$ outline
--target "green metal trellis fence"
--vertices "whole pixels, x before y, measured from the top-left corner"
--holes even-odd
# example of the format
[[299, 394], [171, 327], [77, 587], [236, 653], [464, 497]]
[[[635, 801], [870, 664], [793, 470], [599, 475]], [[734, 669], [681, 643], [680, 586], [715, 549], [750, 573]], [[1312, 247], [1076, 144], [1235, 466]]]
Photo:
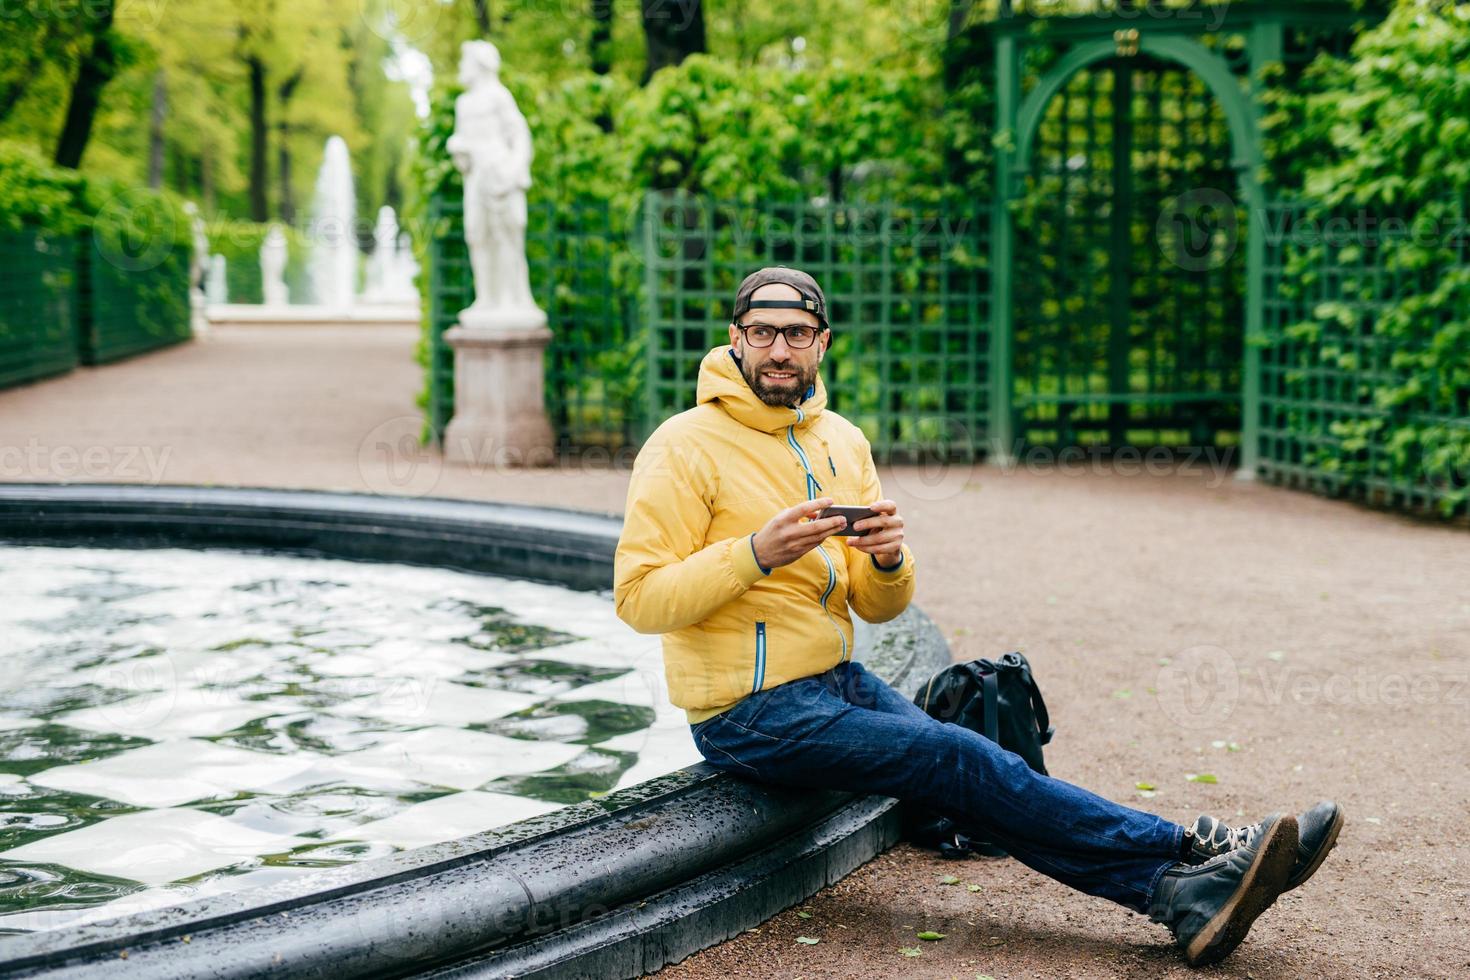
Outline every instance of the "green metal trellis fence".
[[90, 238], [80, 247], [79, 282], [81, 305], [80, 360], [88, 365], [108, 363], [186, 340], [192, 336], [188, 290], [190, 247], [180, 244], [154, 254], [146, 254], [135, 262], [129, 256], [104, 249]]
[[[1382, 322], [1387, 308], [1400, 298], [1431, 295], [1433, 275], [1470, 275], [1470, 245], [1464, 223], [1451, 230], [1445, 244], [1457, 257], [1449, 269], [1404, 269], [1389, 264], [1374, 235], [1322, 234], [1332, 222], [1313, 219], [1300, 203], [1275, 203], [1268, 210], [1257, 232], [1266, 236], [1265, 342], [1263, 346], [1259, 473], [1272, 481], [1334, 495], [1351, 495], [1384, 505], [1419, 511], [1464, 512], [1470, 472], [1463, 453], [1437, 457], [1436, 447], [1470, 443], [1470, 363], [1454, 378], [1447, 371], [1428, 383], [1412, 371], [1424, 345], [1398, 338]], [[1379, 393], [1412, 381], [1418, 396], [1401, 404], [1387, 404]], [[1465, 317], [1467, 311], [1444, 305], [1433, 312], [1443, 322]], [[1340, 227], [1354, 227], [1345, 215]]]
[[[694, 404], [698, 362], [711, 346], [725, 342], [730, 300], [741, 277], [762, 264], [788, 264], [812, 271], [827, 291], [834, 330], [833, 352], [824, 365], [832, 406], [865, 429], [880, 460], [984, 456], [990, 449], [992, 283], [989, 278], [987, 225], [973, 215], [928, 211], [891, 202], [858, 205], [740, 204], [673, 193], [649, 195], [623, 228], [604, 205], [534, 209], [528, 243], [535, 289], [556, 337], [547, 369], [548, 408], [565, 447], [636, 445], [661, 420]], [[1464, 472], [1437, 473], [1430, 466], [1403, 465], [1402, 446], [1390, 444], [1395, 411], [1376, 403], [1373, 386], [1406, 376], [1396, 364], [1413, 351], [1376, 327], [1376, 314], [1408, 281], [1360, 295], [1348, 287], [1389, 276], [1373, 252], [1295, 249], [1290, 231], [1296, 207], [1274, 203], [1264, 217], [1242, 222], [1240, 233], [1265, 237], [1260, 399], [1239, 402], [1240, 366], [1220, 357], [1242, 358], [1247, 318], [1239, 308], [1213, 318], [1236, 335], [1207, 339], [1217, 391], [1258, 421], [1256, 470], [1268, 479], [1334, 493], [1366, 495], [1405, 507], [1430, 508], [1464, 491]], [[455, 206], [439, 201], [431, 271], [431, 419], [441, 428], [452, 411], [452, 355], [440, 338], [470, 298], [469, 274]], [[1470, 390], [1448, 388], [1408, 420], [1455, 433], [1470, 426]], [[1382, 418], [1383, 436], [1360, 445], [1338, 431], [1336, 422]], [[1019, 412], [1047, 378], [1011, 370]], [[1223, 422], [1213, 416], [1208, 438], [1229, 443]], [[1343, 324], [1342, 309], [1356, 311], [1352, 327]]]
[[0, 388], [31, 381], [71, 370], [78, 362], [77, 244], [73, 239], [29, 230], [0, 234], [0, 326]]
[[955, 212], [916, 207], [890, 201], [853, 204], [766, 203], [750, 206], [671, 193], [645, 197], [640, 237], [644, 276], [646, 412], [654, 422], [694, 404], [697, 364], [711, 346], [727, 342], [731, 300], [742, 277], [762, 265], [789, 265], [808, 271], [823, 285], [834, 337], [823, 371], [831, 406], [864, 429], [879, 459], [976, 456], [985, 440], [988, 402], [988, 278], [985, 260], [987, 223], [982, 212]]
[[[616, 449], [636, 440], [636, 402], [633, 396], [630, 295], [619, 287], [618, 266], [628, 258], [624, 240], [605, 201], [569, 204], [536, 203], [528, 209], [527, 252], [534, 296], [547, 315], [554, 335], [547, 356], [545, 392], [549, 416], [561, 440], [576, 446]], [[454, 412], [454, 353], [442, 337], [473, 298], [472, 276], [464, 240], [461, 201], [438, 197], [430, 201], [430, 250], [428, 322], [428, 422], [438, 438]]]
[[76, 238], [29, 228], [0, 234], [0, 388], [61, 374], [81, 364], [102, 364], [185, 340], [191, 336], [188, 284], [189, 248], [176, 244], [136, 259], [102, 248], [90, 233]]
[[[832, 406], [864, 429], [880, 459], [977, 455], [982, 451], [988, 406], [986, 224], [982, 213], [934, 211], [892, 202], [857, 204], [764, 203], [752, 206], [668, 192], [648, 195], [632, 219], [620, 224], [604, 205], [532, 208], [528, 245], [534, 292], [550, 319], [554, 339], [547, 367], [547, 407], [564, 444], [578, 447], [635, 445], [663, 419], [694, 404], [698, 362], [711, 347], [725, 342], [730, 303], [741, 277], [763, 264], [789, 264], [812, 272], [824, 286], [835, 331], [825, 374]], [[441, 338], [472, 295], [457, 203], [439, 200], [430, 208], [434, 223], [431, 278], [430, 422], [439, 433], [452, 412], [453, 354]]]

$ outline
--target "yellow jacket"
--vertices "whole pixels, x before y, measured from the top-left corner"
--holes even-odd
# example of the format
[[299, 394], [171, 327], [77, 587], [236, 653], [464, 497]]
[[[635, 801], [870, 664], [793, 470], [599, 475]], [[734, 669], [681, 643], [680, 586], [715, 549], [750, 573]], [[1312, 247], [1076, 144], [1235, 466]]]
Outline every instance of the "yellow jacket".
[[813, 392], [796, 408], [767, 406], [750, 390], [728, 345], [712, 349], [701, 362], [696, 406], [665, 421], [651, 436], [636, 459], [628, 494], [625, 521], [615, 558], [614, 593], [617, 615], [640, 633], [662, 633], [664, 661], [671, 702], [685, 709], [691, 725], [725, 710], [752, 693], [823, 671], [852, 656], [853, 628], [848, 608], [872, 623], [896, 617], [911, 600], [915, 584], [914, 558], [905, 545], [900, 565], [885, 571], [867, 555], [834, 536], [791, 564], [764, 571], [755, 560], [752, 537], [779, 511], [805, 500], [831, 496], [838, 504], [861, 505], [883, 498], [868, 441], [857, 427], [825, 407], [826, 393], [819, 376]]

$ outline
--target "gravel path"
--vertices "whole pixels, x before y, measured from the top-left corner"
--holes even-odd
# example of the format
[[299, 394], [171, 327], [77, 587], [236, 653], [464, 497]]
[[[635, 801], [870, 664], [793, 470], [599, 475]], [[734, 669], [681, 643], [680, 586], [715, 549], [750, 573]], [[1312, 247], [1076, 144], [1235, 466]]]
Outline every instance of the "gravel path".
[[[959, 660], [1022, 649], [1033, 662], [1059, 732], [1046, 757], [1052, 773], [1182, 822], [1203, 811], [1253, 820], [1274, 808], [1302, 809], [1324, 795], [1340, 799], [1350, 818], [1336, 851], [1315, 878], [1260, 919], [1245, 946], [1211, 974], [1246, 977], [1470, 975], [1470, 860], [1458, 850], [1470, 804], [1470, 543], [1467, 533], [1191, 469], [1160, 473], [963, 466], [935, 474], [908, 467], [885, 470], [885, 489], [900, 502], [920, 566], [919, 603], [941, 624]], [[303, 487], [521, 501], [607, 511], [622, 510], [626, 474], [598, 457], [540, 472], [500, 472], [454, 467], [412, 449], [419, 373], [411, 359], [412, 331], [326, 327], [300, 329], [234, 328], [182, 347], [0, 393], [0, 481], [71, 480]], [[1002, 860], [951, 863], [899, 845], [811, 899], [804, 919], [796, 909], [659, 973], [669, 977], [1121, 977], [1186, 974], [1160, 927]], [[946, 934], [939, 942], [916, 939], [923, 929]], [[1188, 774], [1213, 774], [1215, 784], [1189, 781]]]

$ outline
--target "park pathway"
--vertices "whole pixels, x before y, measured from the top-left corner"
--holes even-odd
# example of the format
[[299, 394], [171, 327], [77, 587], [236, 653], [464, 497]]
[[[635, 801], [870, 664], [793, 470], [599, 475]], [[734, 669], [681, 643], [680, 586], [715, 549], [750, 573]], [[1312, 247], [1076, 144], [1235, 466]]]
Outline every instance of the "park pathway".
[[133, 482], [306, 488], [488, 499], [515, 499], [606, 511], [621, 510], [626, 483], [607, 469], [570, 481], [551, 471], [496, 471], [443, 465], [438, 453], [416, 446], [421, 414], [415, 403], [424, 376], [414, 357], [418, 329], [392, 326], [238, 326], [217, 327], [204, 339], [99, 368], [82, 368], [62, 377], [0, 392], [0, 481]]

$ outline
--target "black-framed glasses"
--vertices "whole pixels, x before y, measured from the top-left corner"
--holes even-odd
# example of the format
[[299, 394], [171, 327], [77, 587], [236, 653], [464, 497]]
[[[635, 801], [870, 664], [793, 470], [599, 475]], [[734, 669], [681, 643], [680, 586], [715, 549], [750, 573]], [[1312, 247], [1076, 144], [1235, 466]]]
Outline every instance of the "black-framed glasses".
[[778, 335], [783, 335], [787, 346], [793, 349], [803, 349], [811, 347], [817, 336], [825, 327], [814, 327], [806, 325], [794, 325], [779, 327], [761, 324], [749, 325], [734, 323], [736, 327], [741, 330], [748, 344], [755, 348], [766, 348], [773, 345]]

